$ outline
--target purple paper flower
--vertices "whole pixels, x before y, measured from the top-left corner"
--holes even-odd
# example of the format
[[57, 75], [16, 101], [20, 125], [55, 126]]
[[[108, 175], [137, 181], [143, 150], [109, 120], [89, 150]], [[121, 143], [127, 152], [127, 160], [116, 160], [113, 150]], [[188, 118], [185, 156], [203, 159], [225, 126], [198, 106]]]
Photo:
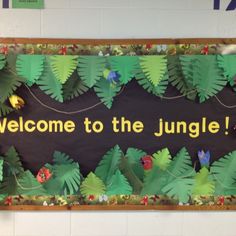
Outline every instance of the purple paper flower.
[[107, 79], [111, 84], [113, 82], [118, 83], [120, 78], [120, 76], [117, 72], [113, 71], [109, 71], [111, 72], [109, 73]]
[[210, 153], [208, 150], [206, 153], [202, 150], [200, 151], [198, 151], [198, 157], [202, 168], [203, 167], [209, 167], [210, 163]]

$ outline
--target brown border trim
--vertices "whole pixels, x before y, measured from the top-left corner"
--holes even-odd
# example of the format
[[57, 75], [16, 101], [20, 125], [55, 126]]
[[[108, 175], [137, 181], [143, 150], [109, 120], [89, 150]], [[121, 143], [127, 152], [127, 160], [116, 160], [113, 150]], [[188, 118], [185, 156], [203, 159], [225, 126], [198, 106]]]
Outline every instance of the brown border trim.
[[111, 44], [116, 45], [120, 45], [141, 44], [236, 44], [236, 38], [193, 38], [173, 39], [169, 39], [165, 38], [161, 39], [64, 39], [54, 38], [56, 39], [48, 38], [0, 38], [0, 43], [5, 44], [64, 44], [62, 45], [70, 44], [93, 45], [107, 45]]
[[106, 205], [102, 206], [95, 206], [89, 205], [91, 206], [50, 206], [52, 207], [46, 206], [0, 206], [0, 211], [157, 211], [155, 210], [164, 211], [232, 211], [236, 210], [236, 205], [228, 206], [171, 206], [165, 205], [155, 206], [151, 206], [129, 205], [115, 205], [111, 206]]

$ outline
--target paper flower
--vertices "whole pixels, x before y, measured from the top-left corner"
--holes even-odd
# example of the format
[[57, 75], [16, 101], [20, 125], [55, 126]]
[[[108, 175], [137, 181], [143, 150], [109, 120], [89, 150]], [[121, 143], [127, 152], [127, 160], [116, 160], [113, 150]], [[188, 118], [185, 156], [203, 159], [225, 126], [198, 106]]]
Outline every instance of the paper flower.
[[10, 206], [13, 204], [13, 198], [9, 196], [9, 197], [6, 198], [4, 204]]
[[202, 150], [200, 151], [198, 151], [198, 157], [202, 168], [203, 167], [209, 167], [210, 163], [210, 153], [208, 150], [206, 153]]
[[225, 201], [225, 200], [224, 196], [220, 196], [218, 199], [218, 200], [217, 204], [220, 205], [224, 205]]
[[157, 45], [157, 52], [159, 53], [163, 51], [164, 53], [166, 51], [168, 47], [166, 46], [168, 45]]
[[5, 54], [3, 55], [7, 55], [9, 50], [8, 46], [4, 46], [0, 49], [0, 53]]
[[120, 76], [117, 72], [109, 70], [110, 69], [105, 69], [103, 73], [104, 78], [111, 83], [118, 83], [120, 78]]
[[89, 201], [94, 201], [95, 197], [94, 195], [89, 195], [88, 198]]
[[148, 204], [148, 200], [149, 202], [148, 196], [146, 196], [141, 200], [141, 204], [144, 204], [146, 207]]
[[9, 97], [9, 101], [11, 105], [14, 109], [19, 110], [24, 107], [25, 103], [24, 100], [20, 97], [16, 95], [13, 95]]
[[40, 169], [37, 175], [37, 181], [40, 183], [44, 183], [46, 182], [51, 178], [52, 174], [49, 169], [48, 169], [44, 167]]
[[202, 50], [201, 49], [201, 54], [206, 55], [210, 54], [209, 53], [209, 46], [207, 45], [206, 44]]
[[143, 166], [144, 170], [148, 170], [152, 169], [153, 165], [153, 162], [152, 157], [147, 155], [148, 156], [145, 156], [140, 159], [141, 163]]
[[59, 54], [64, 55], [68, 54], [67, 53], [67, 48], [68, 47], [64, 46], [60, 48], [62, 49], [59, 50]]
[[107, 202], [108, 200], [108, 196], [106, 195], [100, 195], [99, 198], [99, 202]]

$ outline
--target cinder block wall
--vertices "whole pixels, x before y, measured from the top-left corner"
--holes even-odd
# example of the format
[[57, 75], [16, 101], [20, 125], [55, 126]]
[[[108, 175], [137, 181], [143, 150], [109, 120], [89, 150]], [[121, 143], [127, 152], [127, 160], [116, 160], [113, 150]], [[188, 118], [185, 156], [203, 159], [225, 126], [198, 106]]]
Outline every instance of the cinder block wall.
[[[46, 0], [46, 10], [26, 10], [0, 9], [0, 37], [48, 37], [53, 38], [57, 37], [70, 38], [155, 38], [202, 37], [236, 37], [236, 11], [228, 12], [224, 11], [229, 0], [222, 1], [222, 11], [213, 11], [213, 0]], [[173, 212], [65, 212], [54, 213], [36, 212], [29, 213], [25, 212], [11, 213], [0, 212], [0, 236], [101, 236], [200, 236], [236, 236], [236, 213], [232, 212], [221, 213]]]

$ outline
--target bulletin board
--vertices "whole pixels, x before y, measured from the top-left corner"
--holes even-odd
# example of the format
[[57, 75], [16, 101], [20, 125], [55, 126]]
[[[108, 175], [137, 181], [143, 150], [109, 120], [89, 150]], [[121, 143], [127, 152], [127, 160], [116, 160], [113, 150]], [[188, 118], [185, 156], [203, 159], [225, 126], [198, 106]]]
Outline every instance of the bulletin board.
[[236, 39], [205, 39], [99, 40], [34, 39], [0, 39], [0, 210], [232, 210], [236, 209], [236, 62]]

